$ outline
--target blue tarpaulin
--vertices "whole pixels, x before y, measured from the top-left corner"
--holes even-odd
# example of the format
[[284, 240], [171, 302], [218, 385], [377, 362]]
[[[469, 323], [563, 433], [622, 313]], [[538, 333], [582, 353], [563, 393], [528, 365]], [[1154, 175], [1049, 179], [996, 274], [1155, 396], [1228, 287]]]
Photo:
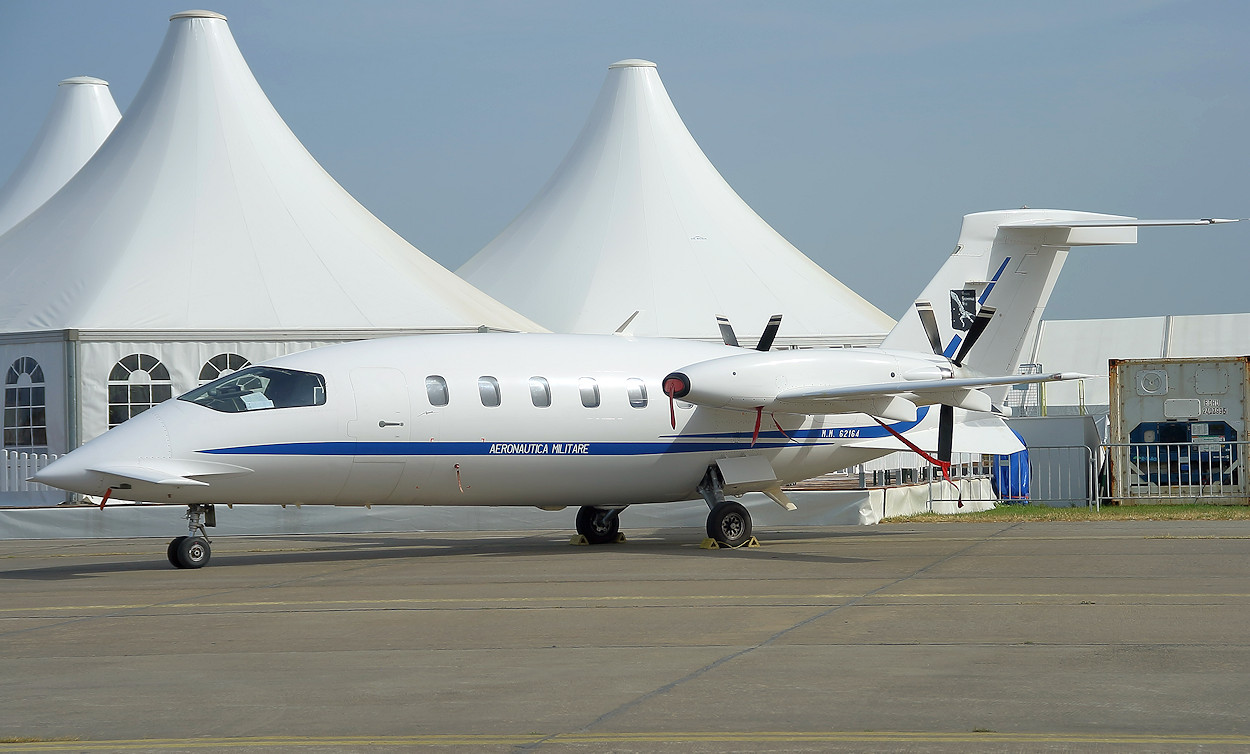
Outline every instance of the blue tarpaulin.
[[[993, 466], [991, 476], [992, 486], [999, 499], [1005, 502], [1029, 502], [1029, 462], [1027, 445], [1024, 449], [1010, 455], [993, 455]], [[1012, 428], [1013, 433], [1024, 443], [1024, 438]]]

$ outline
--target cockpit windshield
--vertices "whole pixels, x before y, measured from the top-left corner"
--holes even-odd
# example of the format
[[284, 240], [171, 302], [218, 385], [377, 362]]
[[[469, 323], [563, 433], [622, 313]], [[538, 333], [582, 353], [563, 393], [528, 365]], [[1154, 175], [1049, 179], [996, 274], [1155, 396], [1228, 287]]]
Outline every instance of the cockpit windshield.
[[267, 409], [324, 405], [326, 400], [324, 379], [321, 375], [293, 370], [262, 366], [254, 366], [233, 373], [182, 395], [179, 399], [199, 404], [216, 411], [234, 413]]

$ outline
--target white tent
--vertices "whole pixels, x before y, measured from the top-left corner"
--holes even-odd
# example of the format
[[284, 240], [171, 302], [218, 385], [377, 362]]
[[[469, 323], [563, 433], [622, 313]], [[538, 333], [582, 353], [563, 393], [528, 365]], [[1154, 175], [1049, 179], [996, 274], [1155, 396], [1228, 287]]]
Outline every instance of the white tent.
[[0, 258], [38, 257], [0, 273], [0, 332], [59, 328], [164, 329], [249, 328], [464, 328], [533, 329], [533, 324], [467, 284], [411, 246], [361, 206], [318, 165], [282, 120], [254, 79], [222, 16], [204, 10], [176, 14], [150, 73], [114, 133], [64, 188], [0, 241]]
[[86, 76], [78, 76], [61, 81], [52, 107], [34, 141], [15, 171], [0, 189], [0, 236], [5, 233], [53, 195], [82, 167], [104, 141], [120, 119], [121, 115], [104, 80]]
[[715, 315], [727, 314], [742, 335], [758, 333], [772, 313], [785, 315], [778, 343], [862, 344], [879, 342], [894, 322], [798, 251], [753, 211], [722, 178], [685, 127], [660, 80], [654, 62], [628, 59], [611, 65], [601, 93], [582, 132], [559, 168], [529, 206], [498, 236], [458, 270], [462, 278], [552, 330], [589, 333], [613, 331], [636, 310], [643, 311], [632, 324], [633, 333], [718, 340]]
[[414, 332], [542, 329], [468, 284], [418, 251], [361, 206], [318, 165], [277, 114], [244, 61], [223, 16], [205, 10], [176, 13], [152, 68], [121, 122], [89, 161], [56, 194], [0, 238], [0, 257], [9, 261], [0, 272], [0, 371], [4, 384], [4, 446], [11, 450], [54, 453], [70, 449], [158, 402], [244, 365], [326, 343]]

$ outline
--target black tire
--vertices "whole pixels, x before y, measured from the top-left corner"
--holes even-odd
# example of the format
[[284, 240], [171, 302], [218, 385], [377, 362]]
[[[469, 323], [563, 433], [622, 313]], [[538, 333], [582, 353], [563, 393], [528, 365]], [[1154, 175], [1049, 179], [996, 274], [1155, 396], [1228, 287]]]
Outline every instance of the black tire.
[[609, 509], [590, 506], [584, 506], [579, 509], [576, 520], [577, 531], [591, 544], [602, 544], [616, 542], [619, 531], [619, 511], [615, 509]]
[[208, 541], [201, 537], [185, 537], [179, 544], [176, 552], [178, 568], [197, 569], [202, 567], [208, 563], [211, 556], [211, 549]]
[[739, 503], [732, 501], [727, 501], [718, 505], [710, 511], [707, 521], [707, 533], [710, 538], [723, 545], [731, 547], [741, 546], [749, 541], [752, 535], [752, 527], [751, 516], [745, 507]]
[[188, 537], [183, 536], [172, 539], [167, 548], [167, 556], [171, 565], [179, 568], [183, 567], [179, 564], [177, 552], [180, 545]]

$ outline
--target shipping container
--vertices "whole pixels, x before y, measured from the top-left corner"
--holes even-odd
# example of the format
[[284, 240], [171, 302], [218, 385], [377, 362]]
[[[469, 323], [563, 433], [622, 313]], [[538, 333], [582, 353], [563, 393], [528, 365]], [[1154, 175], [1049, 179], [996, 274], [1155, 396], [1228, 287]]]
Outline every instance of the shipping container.
[[1122, 503], [1169, 503], [1202, 502], [1249, 504], [1244, 464], [1250, 444], [1246, 431], [1247, 401], [1250, 396], [1250, 357], [1220, 357], [1145, 359], [1110, 359], [1109, 367], [1111, 409], [1107, 472], [1111, 497]]

